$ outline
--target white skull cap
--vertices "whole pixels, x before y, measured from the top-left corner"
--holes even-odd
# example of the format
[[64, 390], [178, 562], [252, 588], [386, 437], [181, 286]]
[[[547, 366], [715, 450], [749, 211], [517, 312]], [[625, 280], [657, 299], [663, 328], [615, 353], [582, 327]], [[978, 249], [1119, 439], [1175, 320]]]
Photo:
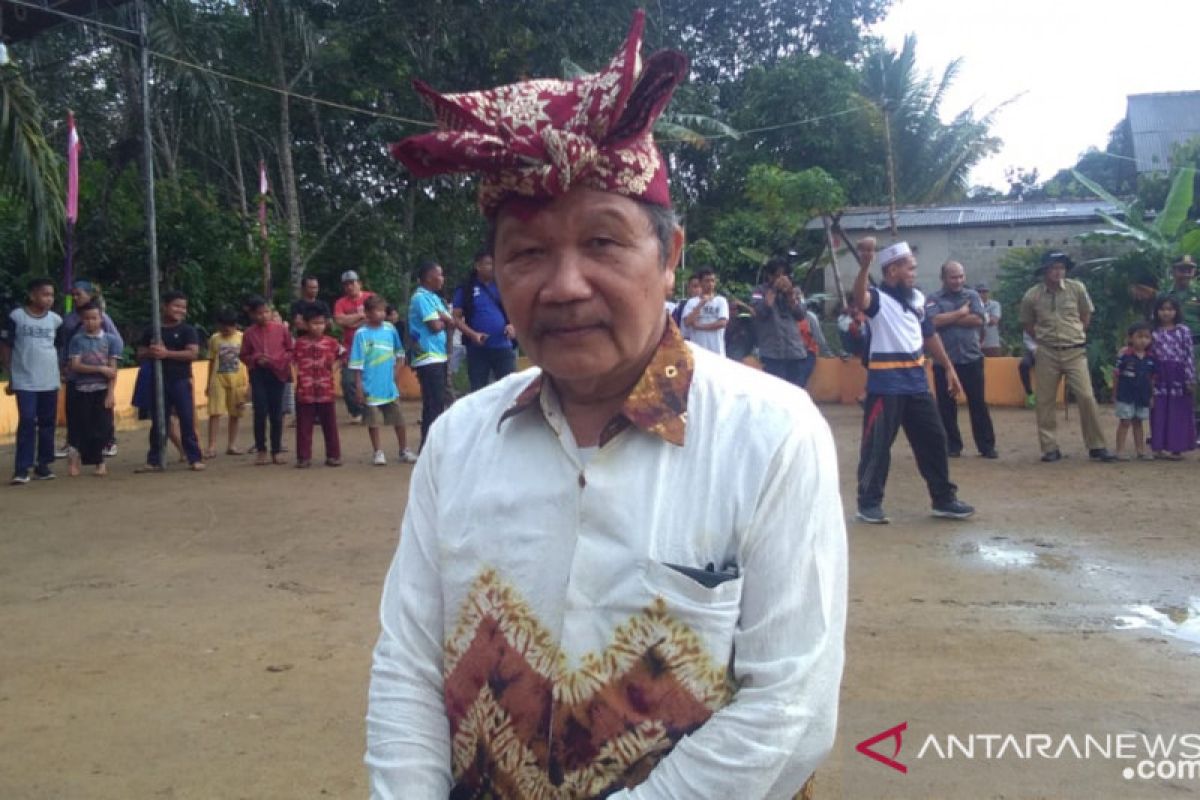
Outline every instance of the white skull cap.
[[902, 258], [911, 257], [912, 253], [911, 249], [907, 242], [902, 241], [891, 245], [879, 252], [879, 261], [882, 269], [890, 264]]

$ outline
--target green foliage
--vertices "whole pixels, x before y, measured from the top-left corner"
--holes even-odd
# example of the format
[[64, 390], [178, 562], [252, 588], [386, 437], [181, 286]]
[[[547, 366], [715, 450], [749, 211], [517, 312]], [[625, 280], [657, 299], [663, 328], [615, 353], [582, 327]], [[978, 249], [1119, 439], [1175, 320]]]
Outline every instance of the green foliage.
[[44, 134], [43, 112], [36, 96], [14, 63], [0, 64], [0, 192], [14, 200], [25, 212], [27, 225], [26, 234], [19, 243], [30, 262], [42, 267], [61, 242], [65, 213], [63, 204], [62, 161], [54, 152]]

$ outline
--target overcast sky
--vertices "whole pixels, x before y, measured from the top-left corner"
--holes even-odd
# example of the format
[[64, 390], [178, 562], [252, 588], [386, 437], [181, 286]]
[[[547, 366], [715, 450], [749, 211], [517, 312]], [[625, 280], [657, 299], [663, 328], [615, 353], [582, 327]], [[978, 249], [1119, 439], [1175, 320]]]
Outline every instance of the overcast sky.
[[974, 102], [981, 115], [1010, 97], [1025, 93], [1000, 113], [992, 130], [1004, 141], [1002, 150], [975, 169], [971, 182], [1007, 189], [1003, 174], [1008, 165], [1039, 169], [1041, 181], [1074, 164], [1079, 154], [1092, 145], [1104, 149], [1110, 129], [1125, 116], [1126, 95], [1150, 92], [1200, 90], [1200, 0], [1143, 0], [1134, 3], [1111, 0], [897, 0], [888, 17], [873, 30], [898, 49], [909, 31], [917, 35], [917, 58], [923, 71], [933, 70], [937, 76], [953, 58], [964, 58], [958, 80], [942, 109], [946, 119]]

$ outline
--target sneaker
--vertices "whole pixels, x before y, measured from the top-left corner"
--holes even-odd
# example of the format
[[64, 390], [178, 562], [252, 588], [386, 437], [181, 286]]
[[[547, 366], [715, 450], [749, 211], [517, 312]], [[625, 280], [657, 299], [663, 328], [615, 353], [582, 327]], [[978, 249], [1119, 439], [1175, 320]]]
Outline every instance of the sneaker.
[[859, 508], [856, 514], [856, 520], [869, 524], [887, 524], [891, 521], [885, 515], [881, 506], [872, 506], [874, 507]]
[[1089, 450], [1089, 458], [1095, 461], [1110, 463], [1117, 460], [1116, 456], [1105, 448], [1098, 448]]
[[1063, 456], [1060, 450], [1056, 449], [1042, 454], [1041, 461], [1049, 463], [1061, 460]]
[[399, 452], [399, 459], [401, 463], [413, 464], [417, 462], [418, 456], [409, 449], [406, 448]]
[[374, 452], [373, 464], [377, 466], [381, 466], [386, 465], [386, 458], [384, 453], [381, 449]]
[[118, 453], [118, 444], [114, 442], [106, 446], [103, 450], [103, 454], [105, 458], [110, 458], [115, 457]]
[[1036, 408], [1036, 393], [1031, 392], [1026, 396], [1025, 403], [1026, 408]]
[[999, 459], [998, 452], [994, 448], [980, 452], [980, 456], [987, 459]]
[[975, 508], [956, 499], [952, 500], [936, 504], [932, 507], [932, 516], [941, 518], [962, 519], [970, 518], [975, 512]]
[[54, 452], [55, 459], [66, 459], [70, 454], [71, 450], [70, 446], [65, 444], [60, 447], [57, 447]]
[[57, 477], [48, 465], [39, 465], [34, 468], [33, 475], [33, 479], [38, 480], [52, 480]]
[[10, 485], [24, 485], [30, 482], [28, 471], [22, 471], [20, 472], [15, 472], [10, 482]]

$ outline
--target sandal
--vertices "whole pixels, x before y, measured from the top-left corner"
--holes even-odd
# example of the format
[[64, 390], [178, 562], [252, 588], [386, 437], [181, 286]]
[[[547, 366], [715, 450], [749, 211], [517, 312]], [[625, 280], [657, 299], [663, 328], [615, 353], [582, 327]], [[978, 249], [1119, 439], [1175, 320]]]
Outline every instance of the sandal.
[[325, 459], [325, 466], [330, 467], [338, 467], [342, 466], [342, 462], [340, 459], [330, 458]]
[[295, 468], [300, 469], [306, 469], [311, 467], [311, 461], [305, 460], [300, 460], [295, 463]]
[[207, 468], [203, 461], [198, 461], [196, 462], [192, 462], [189, 466], [190, 470], [195, 471], [203, 471]]
[[283, 456], [281, 451], [281, 453], [276, 453], [271, 456], [271, 463], [275, 465], [282, 465], [287, 463], [287, 459]]
[[140, 474], [159, 473], [164, 472], [164, 467], [160, 465], [144, 464], [134, 469], [134, 474]]
[[1137, 460], [1142, 461], [1152, 461], [1156, 460], [1156, 456], [1149, 454], [1144, 453], [1137, 456]]
[[245, 455], [246, 451], [239, 448], [233, 447], [229, 447], [225, 452], [226, 455]]
[[265, 451], [261, 451], [257, 454], [254, 462], [255, 466], [262, 466], [270, 464], [270, 458]]
[[213, 448], [208, 450], [204, 451], [202, 455], [205, 460], [211, 460], [217, 458], [217, 453]]

